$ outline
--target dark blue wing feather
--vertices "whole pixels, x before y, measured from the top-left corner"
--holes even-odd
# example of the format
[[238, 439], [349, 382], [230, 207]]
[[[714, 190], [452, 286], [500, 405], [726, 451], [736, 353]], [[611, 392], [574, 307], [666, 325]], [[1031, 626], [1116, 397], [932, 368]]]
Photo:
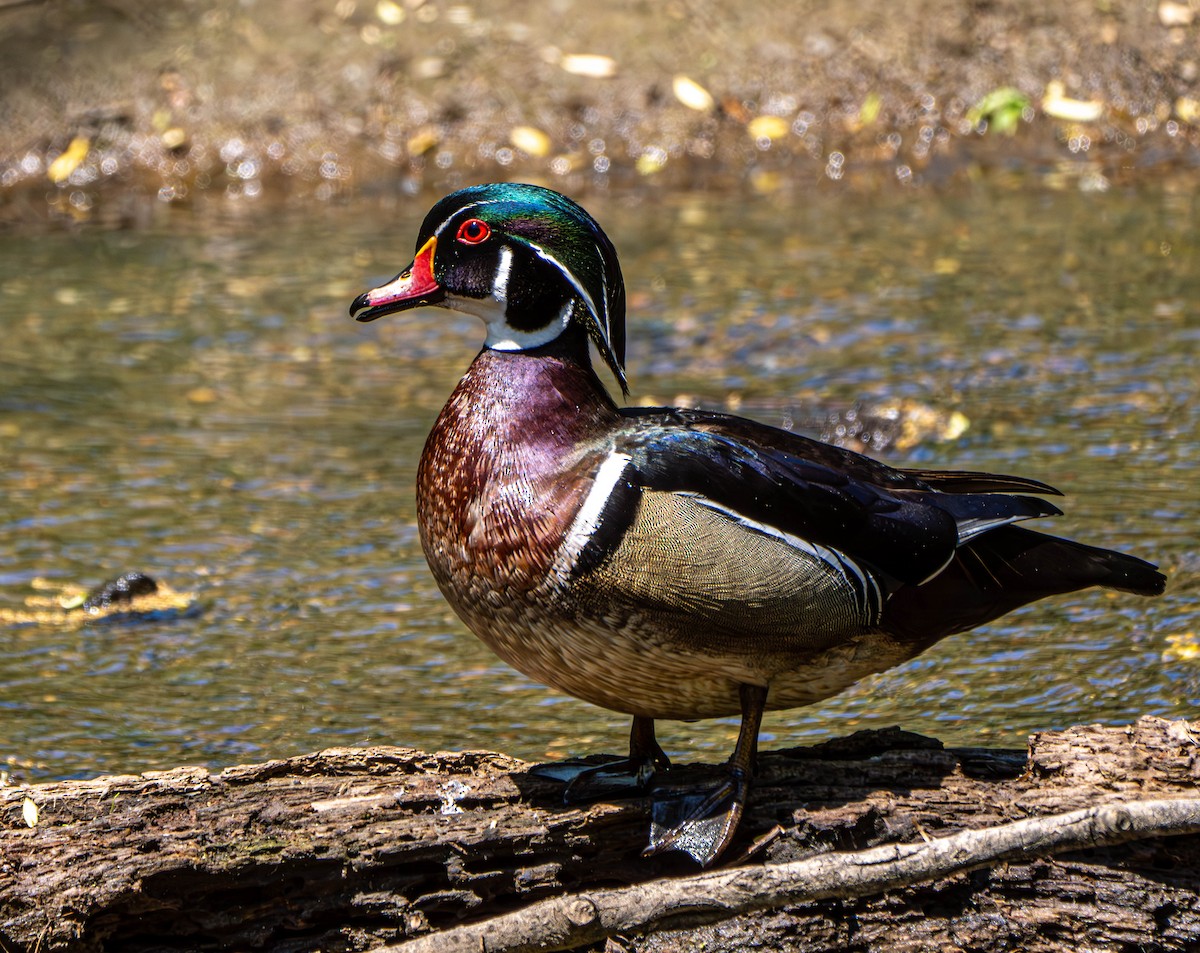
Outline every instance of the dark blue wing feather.
[[[852, 452], [749, 421], [694, 411], [640, 409], [626, 413], [628, 424], [616, 449], [629, 455], [639, 483], [646, 488], [699, 495], [754, 522], [765, 524], [783, 533], [833, 548], [896, 582], [921, 583], [946, 566], [961, 543], [991, 529], [1019, 520], [1060, 513], [1052, 504], [1030, 496], [982, 492], [954, 493], [934, 488], [929, 481]], [[1043, 484], [995, 476], [997, 485], [1027, 488]], [[961, 474], [963, 485], [988, 485], [989, 474]], [[956, 485], [948, 476], [941, 485]]]

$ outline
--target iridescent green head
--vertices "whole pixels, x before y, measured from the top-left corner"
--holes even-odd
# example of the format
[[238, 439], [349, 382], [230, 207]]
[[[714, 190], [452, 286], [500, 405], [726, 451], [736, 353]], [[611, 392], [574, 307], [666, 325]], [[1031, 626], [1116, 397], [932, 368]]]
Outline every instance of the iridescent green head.
[[430, 210], [419, 232], [415, 260], [390, 282], [356, 297], [349, 312], [359, 321], [369, 321], [386, 314], [426, 305], [446, 307], [479, 316], [488, 328], [485, 346], [497, 350], [527, 350], [549, 343], [574, 324], [584, 329], [626, 393], [624, 369], [625, 289], [615, 249], [594, 219], [576, 203], [552, 190], [528, 184], [496, 183], [465, 188], [444, 198]]

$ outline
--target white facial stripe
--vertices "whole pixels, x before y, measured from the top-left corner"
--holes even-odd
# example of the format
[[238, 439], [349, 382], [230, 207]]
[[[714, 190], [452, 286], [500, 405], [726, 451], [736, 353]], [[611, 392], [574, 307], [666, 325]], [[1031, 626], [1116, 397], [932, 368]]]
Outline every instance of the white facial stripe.
[[599, 244], [595, 244], [594, 249], [598, 257], [600, 266], [599, 271], [601, 278], [604, 312], [601, 321], [601, 315], [597, 314], [597, 320], [600, 320], [603, 328], [604, 337], [606, 341], [610, 339], [610, 332], [608, 308], [609, 297], [608, 293], [607, 270]]
[[592, 297], [580, 283], [573, 273], [552, 255], [536, 244], [528, 243], [529, 247], [541, 258], [556, 267], [564, 276], [584, 301], [589, 310], [604, 329], [607, 338], [608, 328], [607, 316], [600, 314]]
[[507, 302], [507, 290], [513, 259], [513, 252], [511, 246], [503, 245], [500, 249], [499, 262], [493, 279], [492, 292], [493, 297], [500, 302]]
[[438, 225], [433, 234], [440, 237], [442, 231], [451, 220], [459, 215], [464, 211], [486, 205], [494, 204], [507, 200], [501, 199], [487, 199], [483, 200], [479, 200], [468, 205], [460, 207]]
[[600, 525], [600, 518], [618, 482], [623, 475], [631, 459], [629, 455], [613, 451], [603, 462], [597, 472], [592, 486], [564, 539], [557, 561], [567, 572], [573, 567], [579, 555]]
[[837, 551], [790, 534], [776, 527], [752, 519], [699, 494], [683, 493], [705, 507], [722, 514], [745, 527], [778, 539], [820, 560], [846, 578], [860, 597], [860, 608], [873, 622], [877, 620], [882, 607], [882, 594], [877, 582], [851, 559]]

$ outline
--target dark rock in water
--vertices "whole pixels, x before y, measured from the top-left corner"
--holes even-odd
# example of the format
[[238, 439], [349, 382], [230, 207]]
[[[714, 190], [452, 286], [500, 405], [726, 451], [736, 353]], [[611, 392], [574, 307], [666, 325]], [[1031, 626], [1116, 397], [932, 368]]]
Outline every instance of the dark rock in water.
[[158, 590], [158, 584], [150, 577], [138, 571], [131, 571], [105, 583], [90, 592], [81, 607], [86, 611], [99, 611], [127, 605], [137, 597], [155, 594]]

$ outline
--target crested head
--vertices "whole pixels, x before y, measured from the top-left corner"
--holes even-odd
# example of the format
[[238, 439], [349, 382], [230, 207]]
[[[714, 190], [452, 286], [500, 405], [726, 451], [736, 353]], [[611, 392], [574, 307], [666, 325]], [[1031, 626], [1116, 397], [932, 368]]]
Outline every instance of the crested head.
[[625, 392], [624, 363], [625, 289], [615, 249], [595, 220], [575, 202], [552, 190], [528, 184], [498, 183], [469, 187], [450, 194], [432, 207], [418, 233], [416, 256], [412, 264], [389, 283], [357, 297], [351, 307], [351, 314], [361, 321], [423, 305], [446, 307], [479, 316], [487, 327], [486, 348], [518, 352], [549, 344], [574, 325], [587, 333]]

